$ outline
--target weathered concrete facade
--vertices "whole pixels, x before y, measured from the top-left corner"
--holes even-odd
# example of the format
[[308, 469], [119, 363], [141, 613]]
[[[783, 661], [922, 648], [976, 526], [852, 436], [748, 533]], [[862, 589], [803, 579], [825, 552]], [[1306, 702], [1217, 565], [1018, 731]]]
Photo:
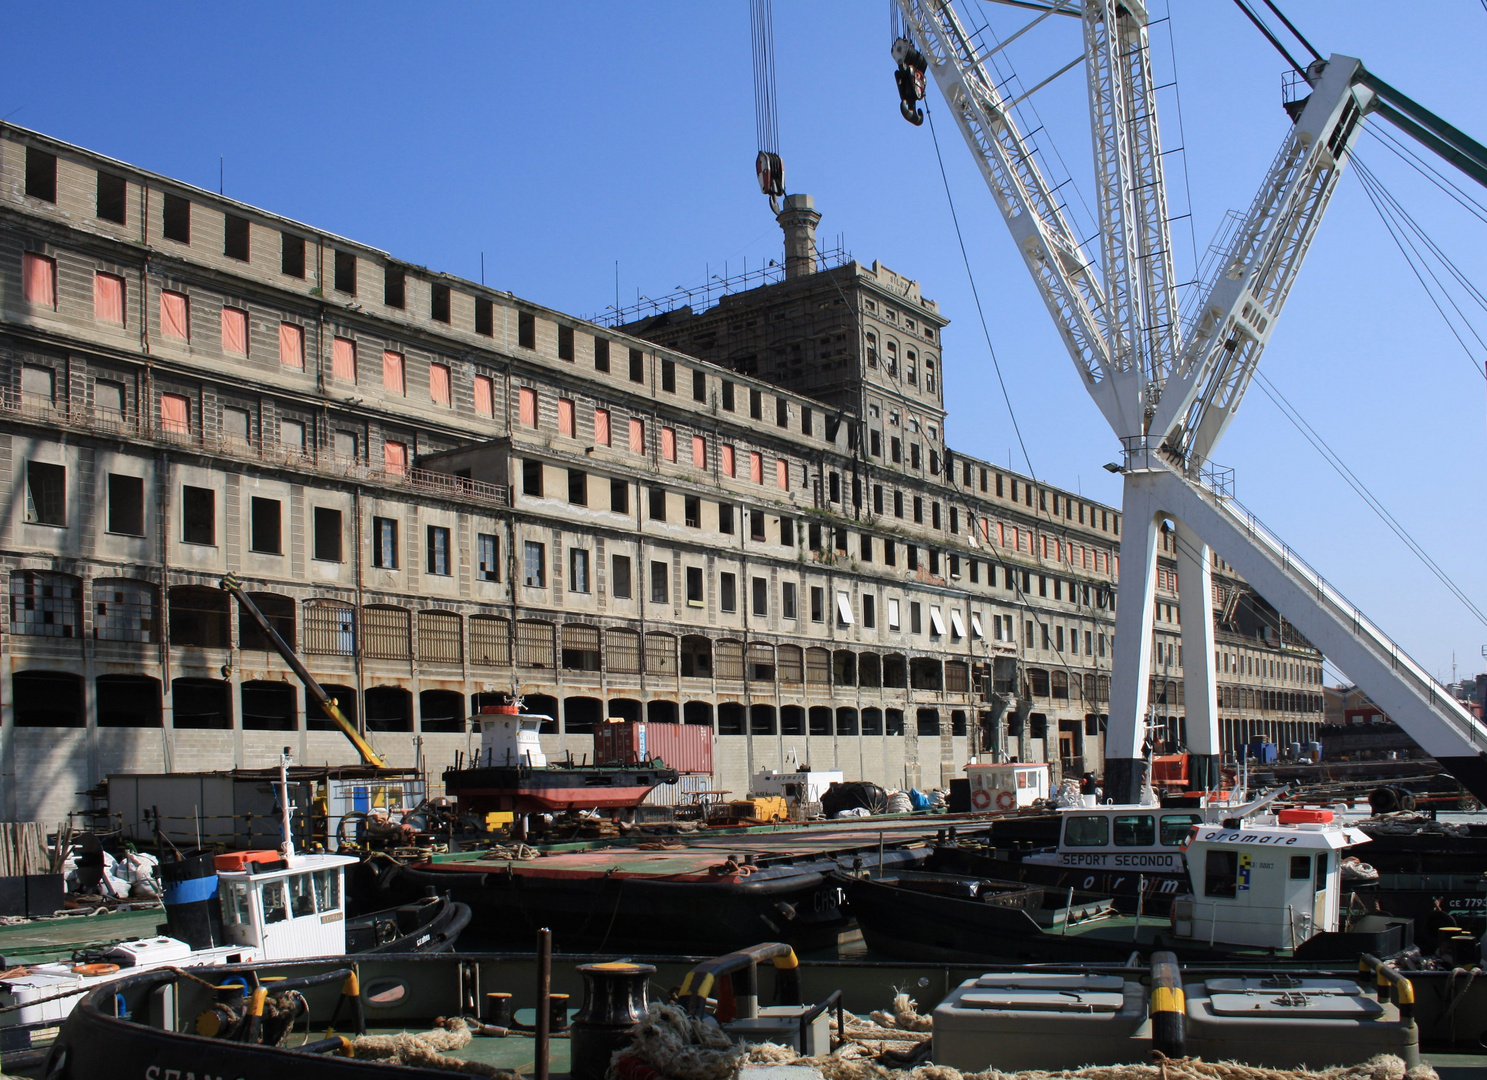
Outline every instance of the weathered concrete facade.
[[[672, 348], [395, 260], [385, 253], [13, 127], [0, 126], [0, 554], [11, 600], [8, 632], [0, 636], [0, 805], [6, 817], [60, 819], [109, 771], [266, 766], [287, 743], [302, 762], [353, 760], [350, 745], [312, 714], [284, 664], [240, 620], [216, 582], [235, 572], [391, 761], [440, 769], [473, 743], [467, 718], [481, 694], [515, 688], [557, 719], [548, 750], [592, 754], [591, 725], [616, 715], [712, 726], [719, 788], [743, 792], [753, 771], [794, 759], [891, 784], [943, 785], [978, 748], [1098, 769], [1120, 534], [1115, 511], [944, 448], [940, 315], [907, 278], [853, 263], [832, 273], [831, 335], [754, 377], [691, 341]], [[1243, 724], [1309, 724], [1321, 660], [1302, 644], [1234, 629], [1235, 691], [1291, 694], [1283, 710], [1246, 698], [1232, 712]], [[772, 317], [776, 297], [820, 302], [824, 274], [744, 293], [701, 317]], [[1180, 660], [1168, 650], [1159, 675], [1170, 683], [1171, 740], [1180, 739]]]

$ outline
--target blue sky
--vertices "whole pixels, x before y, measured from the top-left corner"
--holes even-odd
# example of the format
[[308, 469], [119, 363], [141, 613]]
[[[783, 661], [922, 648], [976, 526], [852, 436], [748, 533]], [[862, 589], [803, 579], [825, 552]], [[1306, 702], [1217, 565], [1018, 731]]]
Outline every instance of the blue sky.
[[[29, 5], [7, 12], [7, 62], [0, 70], [0, 117], [212, 189], [222, 161], [227, 194], [453, 273], [487, 282], [576, 315], [597, 313], [614, 302], [616, 266], [623, 302], [779, 256], [779, 233], [757, 188], [746, 2], [477, 4]], [[1426, 298], [1352, 174], [1345, 177], [1260, 368], [1477, 603], [1487, 601], [1482, 545], [1487, 386]], [[991, 368], [927, 126], [915, 129], [898, 118], [885, 3], [778, 1], [775, 12], [781, 143], [790, 189], [815, 195], [823, 240], [916, 278], [953, 321], [944, 338], [952, 446], [1025, 469]], [[1215, 455], [1237, 470], [1237, 495], [1439, 676], [1479, 671], [1487, 632], [1364, 507], [1256, 387]], [[1163, 82], [1176, 64], [1183, 117], [1179, 132], [1172, 89], [1160, 98], [1172, 186], [1192, 193], [1193, 234], [1177, 229], [1180, 278], [1228, 210], [1246, 209], [1286, 129], [1279, 103], [1282, 62], [1230, 2], [1186, 0], [1153, 34]], [[1120, 488], [1101, 468], [1119, 449], [1084, 391], [963, 144], [933, 89], [940, 147], [997, 355], [1038, 477], [1113, 502]], [[1284, 9], [1322, 53], [1343, 52], [1479, 139], [1487, 140], [1486, 13], [1478, 0], [1431, 0], [1402, 17], [1397, 2], [1288, 0]], [[1483, 225], [1368, 137], [1361, 157], [1475, 281], [1487, 283]], [[1088, 200], [1088, 133], [1082, 72], [1077, 67], [1031, 100]], [[1025, 86], [1038, 82], [1080, 52], [1076, 22], [1053, 18], [1008, 52]], [[1022, 10], [972, 4], [1004, 36], [1031, 18]]]

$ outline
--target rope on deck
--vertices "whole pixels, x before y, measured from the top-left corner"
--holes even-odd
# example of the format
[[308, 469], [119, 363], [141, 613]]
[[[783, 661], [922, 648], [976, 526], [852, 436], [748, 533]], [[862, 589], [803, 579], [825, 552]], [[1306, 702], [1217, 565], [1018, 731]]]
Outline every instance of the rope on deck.
[[405, 1032], [389, 1035], [361, 1035], [353, 1040], [353, 1056], [358, 1059], [379, 1061], [388, 1064], [413, 1066], [472, 1075], [520, 1080], [519, 1074], [487, 1063], [444, 1056], [447, 1052], [461, 1050], [471, 1042], [472, 1034], [466, 1020], [457, 1017], [438, 1022], [442, 1025], [425, 1032]]
[[1382, 1054], [1362, 1064], [1320, 1070], [1259, 1068], [1230, 1061], [1208, 1062], [1192, 1057], [1170, 1059], [1154, 1053], [1152, 1063], [1087, 1067], [1073, 1070], [1004, 1072], [994, 1069], [971, 1073], [931, 1063], [896, 1068], [900, 1062], [919, 1060], [931, 1048], [926, 1029], [932, 1018], [919, 1016], [907, 994], [896, 994], [892, 1011], [874, 1011], [871, 1022], [848, 1017], [843, 1042], [829, 1055], [802, 1057], [793, 1048], [776, 1044], [736, 1045], [720, 1028], [671, 1004], [652, 1003], [631, 1044], [614, 1055], [606, 1078], [610, 1080], [645, 1074], [634, 1069], [637, 1062], [668, 1080], [734, 1080], [747, 1065], [795, 1065], [813, 1068], [826, 1080], [1440, 1080], [1427, 1064], [1408, 1069], [1400, 1057]]

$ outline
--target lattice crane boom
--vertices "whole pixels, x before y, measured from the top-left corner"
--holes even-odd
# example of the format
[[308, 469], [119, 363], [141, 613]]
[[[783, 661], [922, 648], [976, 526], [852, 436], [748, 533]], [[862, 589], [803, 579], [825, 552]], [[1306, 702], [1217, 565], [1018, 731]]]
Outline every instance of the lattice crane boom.
[[1362, 66], [1355, 58], [1335, 56], [1308, 69], [1312, 90], [1251, 205], [1188, 332], [1150, 424], [1151, 443], [1167, 443], [1191, 471], [1204, 463], [1234, 416], [1335, 190], [1373, 93], [1356, 82]]
[[1086, 0], [1081, 8], [1105, 287], [1109, 300], [1110, 353], [1117, 370], [1139, 370], [1142, 379], [1130, 389], [1141, 395], [1143, 382], [1160, 389], [1176, 353], [1176, 309], [1171, 245], [1160, 138], [1147, 37], [1147, 18], [1144, 6], [1112, 0]]
[[1069, 351], [1082, 382], [1113, 427], [1125, 425], [1120, 399], [1111, 384], [1105, 296], [1089, 259], [1055, 197], [1028, 144], [954, 10], [942, 0], [898, 0], [908, 33], [925, 59], [988, 186]]

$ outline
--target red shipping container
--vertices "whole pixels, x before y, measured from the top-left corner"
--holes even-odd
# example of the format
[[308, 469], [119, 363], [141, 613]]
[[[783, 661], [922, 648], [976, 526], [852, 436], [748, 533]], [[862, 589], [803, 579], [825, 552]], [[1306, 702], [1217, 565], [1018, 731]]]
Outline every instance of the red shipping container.
[[713, 770], [713, 732], [709, 726], [685, 724], [623, 721], [601, 723], [594, 731], [596, 761], [602, 763], [616, 762], [636, 763], [659, 757], [665, 765], [683, 774], [711, 775]]

